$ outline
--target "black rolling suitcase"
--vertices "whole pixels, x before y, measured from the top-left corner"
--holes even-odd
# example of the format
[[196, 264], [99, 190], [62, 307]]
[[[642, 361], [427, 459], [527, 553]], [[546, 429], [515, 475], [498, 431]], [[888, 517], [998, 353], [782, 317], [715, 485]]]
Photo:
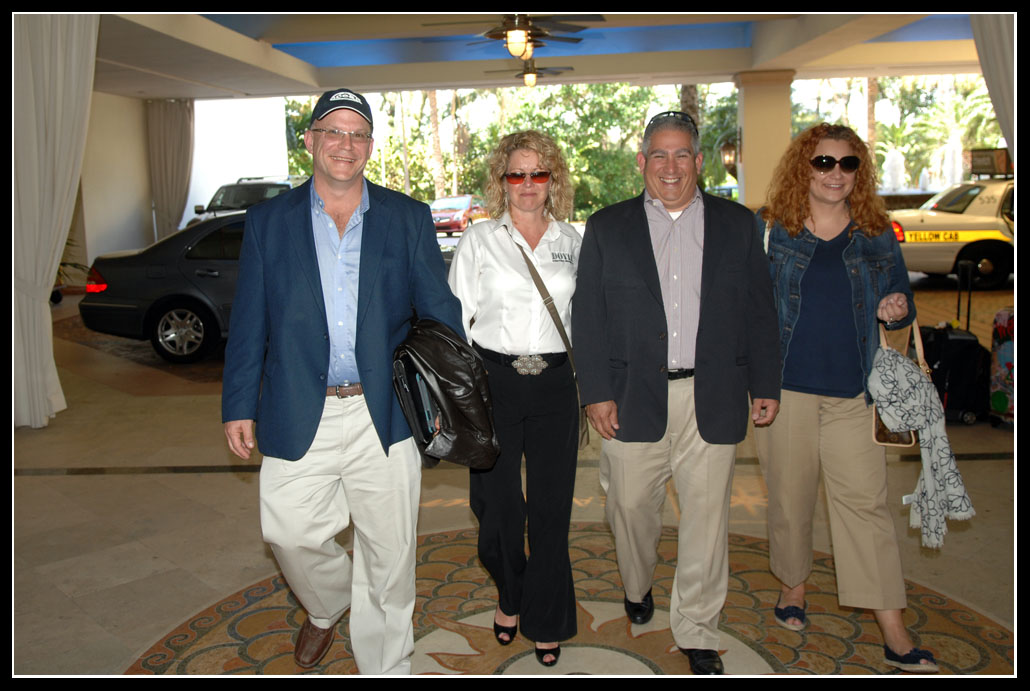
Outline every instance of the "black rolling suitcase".
[[968, 286], [966, 330], [951, 326], [939, 327], [921, 327], [920, 331], [922, 336], [927, 364], [932, 368], [932, 379], [937, 389], [948, 421], [960, 420], [968, 425], [988, 418], [989, 412], [991, 353], [980, 344], [976, 336], [968, 330], [971, 301], [971, 276], [972, 262], [969, 267], [960, 266], [957, 317], [961, 310], [962, 285]]

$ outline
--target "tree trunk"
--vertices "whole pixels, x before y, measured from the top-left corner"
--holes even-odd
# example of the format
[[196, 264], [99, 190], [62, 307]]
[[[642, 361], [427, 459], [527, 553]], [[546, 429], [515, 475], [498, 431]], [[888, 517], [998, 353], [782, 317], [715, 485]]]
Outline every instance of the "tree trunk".
[[461, 128], [461, 123], [458, 116], [458, 104], [457, 89], [452, 90], [452, 99], [451, 110], [454, 123], [452, 142], [452, 163], [451, 168], [452, 172], [451, 191], [451, 195], [455, 197], [458, 193], [459, 143], [459, 136]]
[[445, 197], [446, 192], [446, 183], [440, 138], [439, 117], [437, 102], [437, 91], [431, 88], [428, 92], [428, 98], [430, 109], [431, 139], [435, 198]]
[[875, 106], [879, 96], [879, 89], [878, 82], [876, 78], [871, 77], [867, 79], [867, 136], [866, 141], [871, 151], [875, 157], [876, 129]]
[[404, 188], [405, 194], [410, 196], [411, 187], [410, 182], [410, 176], [408, 158], [408, 150], [406, 138], [407, 136], [406, 130], [404, 100], [404, 96], [403, 92], [398, 92], [399, 113], [399, 117], [401, 128], [401, 135], [404, 177]]
[[680, 103], [680, 110], [690, 115], [694, 120], [696, 124], [700, 127], [699, 107], [697, 84], [681, 84]]

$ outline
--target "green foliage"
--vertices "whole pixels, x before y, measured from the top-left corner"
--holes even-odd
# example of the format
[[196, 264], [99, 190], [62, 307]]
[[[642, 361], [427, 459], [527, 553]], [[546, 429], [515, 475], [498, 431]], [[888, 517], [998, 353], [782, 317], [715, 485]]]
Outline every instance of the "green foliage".
[[[1000, 147], [1002, 136], [983, 79], [978, 75], [935, 75], [907, 77], [882, 77], [876, 80], [879, 101], [886, 101], [896, 109], [897, 121], [877, 121], [874, 152], [878, 167], [882, 166], [889, 151], [899, 151], [904, 159], [908, 185], [917, 186], [924, 170], [930, 174], [932, 187], [941, 186], [943, 150], [957, 132], [962, 150]], [[795, 102], [793, 106], [792, 121], [794, 135], [820, 122], [848, 125], [845, 106], [854, 81], [849, 80], [825, 80], [814, 110]]]
[[724, 96], [713, 95], [708, 85], [699, 85], [700, 123], [701, 146], [704, 156], [701, 177], [701, 186], [705, 189], [736, 183], [727, 171], [721, 160], [721, 146], [728, 140], [736, 139], [737, 133], [738, 97], [736, 89]]
[[636, 159], [648, 109], [656, 100], [652, 87], [635, 87], [624, 84], [608, 83], [538, 87], [521, 99], [521, 108], [508, 119], [508, 132], [534, 128], [553, 137], [563, 150], [575, 188], [573, 218], [582, 220], [601, 208], [636, 195], [643, 189]]
[[304, 139], [304, 134], [309, 124], [313, 107], [316, 99], [310, 98], [306, 100], [287, 99], [285, 107], [286, 113], [286, 133], [289, 174], [310, 176], [312, 172], [312, 158], [305, 148]]
[[[439, 124], [448, 194], [456, 176], [457, 194], [483, 194], [488, 156], [504, 134], [532, 128], [551, 135], [563, 150], [575, 188], [573, 219], [582, 220], [602, 207], [635, 196], [643, 186], [636, 159], [648, 112], [679, 108], [678, 92], [668, 86], [646, 87], [610, 83], [445, 91], [438, 91]], [[953, 131], [960, 130], [964, 149], [997, 147], [1001, 136], [982, 77], [884, 77], [877, 81], [881, 99], [888, 99], [900, 110], [899, 124], [877, 123], [876, 156], [881, 165], [888, 150], [896, 149], [904, 154], [909, 181], [916, 182], [921, 171], [932, 166], [935, 154]], [[424, 91], [381, 94], [385, 122], [377, 122], [375, 147], [366, 169], [370, 179], [394, 189], [405, 191], [405, 157], [411, 196], [428, 202], [436, 198], [431, 163], [432, 129]], [[707, 188], [734, 183], [721, 163], [719, 147], [737, 133], [737, 92], [698, 85], [703, 166], [700, 185]], [[827, 80], [813, 109], [796, 102], [792, 108], [792, 130], [795, 135], [823, 120], [846, 124], [846, 106], [854, 79]], [[302, 141], [315, 99], [286, 102], [286, 129], [291, 174], [311, 174], [311, 161]], [[400, 120], [402, 97], [405, 116], [404, 145]]]

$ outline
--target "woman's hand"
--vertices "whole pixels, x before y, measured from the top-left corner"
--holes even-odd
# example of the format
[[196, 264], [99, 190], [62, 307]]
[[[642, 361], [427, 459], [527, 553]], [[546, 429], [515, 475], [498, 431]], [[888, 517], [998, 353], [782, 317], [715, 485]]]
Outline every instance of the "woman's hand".
[[877, 318], [885, 323], [890, 324], [905, 318], [908, 313], [908, 303], [906, 295], [902, 293], [893, 293], [884, 297], [880, 302], [877, 309]]

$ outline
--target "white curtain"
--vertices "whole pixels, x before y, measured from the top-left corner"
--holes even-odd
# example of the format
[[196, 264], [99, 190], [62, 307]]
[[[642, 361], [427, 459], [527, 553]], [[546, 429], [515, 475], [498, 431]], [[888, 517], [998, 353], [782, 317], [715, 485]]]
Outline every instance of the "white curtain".
[[13, 20], [12, 80], [13, 192], [12, 196], [13, 274], [13, 417], [15, 426], [44, 427], [57, 412], [66, 408], [53, 357], [52, 324], [48, 301], [69, 230], [81, 171], [89, 118], [99, 20], [98, 15], [14, 15]]
[[970, 18], [971, 26], [983, 74], [1001, 130], [1012, 155], [1014, 151], [1014, 14], [996, 14], [982, 15], [972, 14]]
[[158, 238], [163, 238], [175, 232], [182, 217], [188, 194], [192, 162], [194, 127], [194, 108], [192, 99], [179, 99], [175, 100], [148, 101], [146, 105], [150, 176], [153, 195]]

